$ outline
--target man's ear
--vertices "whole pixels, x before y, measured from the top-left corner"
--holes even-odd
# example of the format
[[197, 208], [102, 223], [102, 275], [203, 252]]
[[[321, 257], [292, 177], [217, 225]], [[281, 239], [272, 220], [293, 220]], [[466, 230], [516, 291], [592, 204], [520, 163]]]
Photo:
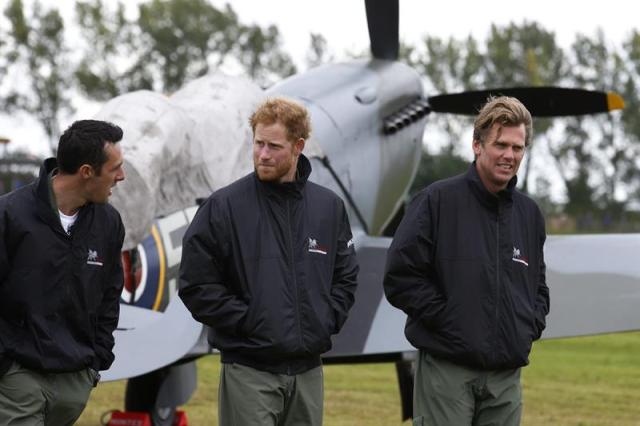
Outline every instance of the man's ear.
[[84, 164], [79, 167], [78, 172], [82, 178], [83, 178], [87, 179], [92, 177], [95, 176], [95, 172], [92, 166], [88, 164]]
[[472, 143], [472, 145], [473, 151], [476, 157], [480, 154], [481, 144], [482, 143], [478, 140], [474, 139]]
[[299, 156], [302, 152], [304, 148], [305, 144], [305, 139], [301, 138], [299, 138], [294, 144], [294, 151], [296, 156]]

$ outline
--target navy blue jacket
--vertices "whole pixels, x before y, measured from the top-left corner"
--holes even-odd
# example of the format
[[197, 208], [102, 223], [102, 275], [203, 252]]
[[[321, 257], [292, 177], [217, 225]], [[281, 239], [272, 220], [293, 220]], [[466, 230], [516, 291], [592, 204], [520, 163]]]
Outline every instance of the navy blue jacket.
[[108, 204], [88, 204], [82, 207], [69, 235], [62, 229], [57, 208], [50, 198], [50, 174], [55, 167], [55, 159], [49, 159], [44, 163], [38, 179], [33, 183], [0, 197], [0, 358], [14, 360], [28, 368], [49, 372], [77, 371], [89, 367], [99, 370], [108, 369], [114, 358], [112, 348], [114, 344], [113, 333], [118, 321], [120, 293], [124, 282], [120, 256], [125, 231], [119, 213]]
[[211, 345], [221, 350], [223, 362], [235, 362], [265, 371], [283, 374], [297, 374], [320, 365], [320, 355], [331, 348], [330, 336], [340, 330], [354, 301], [358, 268], [349, 223], [342, 200], [328, 189], [307, 181], [312, 168], [306, 157], [300, 156], [296, 182], [281, 184], [262, 182], [252, 173], [213, 194], [200, 208], [184, 237], [180, 274], [181, 280], [179, 294], [195, 319], [210, 326], [209, 339]]
[[549, 310], [549, 291], [546, 284], [543, 247], [546, 237], [543, 217], [535, 202], [514, 188], [516, 181], [515, 176], [506, 189], [494, 195], [487, 191], [477, 173], [474, 162], [466, 174], [437, 182], [418, 193], [412, 201], [395, 235], [388, 254], [384, 284], [386, 296], [391, 304], [403, 310], [408, 316], [405, 333], [412, 345], [434, 356], [473, 368], [492, 369], [516, 368], [527, 364], [532, 342], [539, 338], [545, 326], [545, 318]]

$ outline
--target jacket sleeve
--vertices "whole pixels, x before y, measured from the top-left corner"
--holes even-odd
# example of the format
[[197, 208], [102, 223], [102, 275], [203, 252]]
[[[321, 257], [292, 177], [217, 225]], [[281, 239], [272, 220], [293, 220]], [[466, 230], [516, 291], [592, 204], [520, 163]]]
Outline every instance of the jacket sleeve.
[[9, 264], [7, 243], [6, 214], [6, 201], [0, 198], [0, 289], [4, 286], [4, 282], [6, 277], [9, 270]]
[[397, 230], [388, 251], [384, 283], [385, 294], [390, 304], [402, 310], [411, 318], [421, 318], [427, 325], [433, 325], [446, 306], [446, 301], [436, 280], [434, 257], [436, 242], [433, 219], [434, 212], [431, 206], [429, 192], [423, 191], [416, 196], [409, 206], [406, 213]]
[[357, 277], [359, 269], [356, 257], [355, 248], [352, 237], [351, 229], [344, 205], [340, 199], [340, 206], [338, 215], [339, 227], [336, 253], [334, 267], [331, 294], [331, 302], [335, 317], [335, 325], [333, 330], [333, 334], [337, 334], [344, 324], [348, 316], [348, 312], [354, 303], [357, 284]]
[[228, 258], [229, 242], [228, 229], [224, 224], [224, 213], [217, 206], [217, 201], [211, 198], [201, 206], [185, 234], [183, 241], [183, 246], [180, 270], [180, 282], [179, 295], [195, 320], [221, 331], [235, 335], [239, 334], [246, 319], [248, 308], [247, 303], [230, 289], [225, 279], [224, 266]]
[[534, 339], [539, 339], [543, 331], [546, 327], [546, 317], [550, 310], [550, 304], [549, 289], [546, 282], [546, 265], [544, 259], [544, 244], [546, 239], [546, 235], [543, 215], [538, 210], [538, 224], [537, 228], [539, 231], [539, 280], [536, 298], [535, 315], [535, 321], [537, 328], [537, 334]]
[[[3, 294], [4, 283], [9, 270], [8, 250], [6, 240], [7, 236], [6, 231], [6, 219], [5, 200], [0, 197], [0, 295]], [[2, 338], [0, 335], [0, 369], [2, 362], [2, 355], [4, 352], [4, 346], [2, 342]]]
[[114, 355], [112, 351], [114, 344], [114, 340], [113, 333], [117, 326], [119, 317], [120, 305], [120, 298], [122, 291], [124, 280], [121, 256], [123, 242], [125, 234], [124, 226], [118, 213], [118, 221], [116, 237], [111, 249], [110, 258], [109, 272], [104, 283], [102, 300], [99, 309], [97, 319], [96, 342], [96, 351], [100, 364], [96, 369], [103, 370], [109, 369], [114, 359]]

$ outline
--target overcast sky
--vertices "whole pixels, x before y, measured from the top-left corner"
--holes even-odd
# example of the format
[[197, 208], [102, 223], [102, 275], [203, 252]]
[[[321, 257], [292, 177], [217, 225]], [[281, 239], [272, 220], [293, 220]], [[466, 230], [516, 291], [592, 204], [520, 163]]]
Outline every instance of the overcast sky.
[[[525, 20], [539, 22], [546, 28], [555, 32], [562, 44], [569, 45], [577, 32], [593, 34], [599, 26], [603, 28], [607, 37], [612, 40], [620, 40], [630, 33], [632, 28], [637, 28], [640, 4], [634, 1], [618, 0], [601, 1], [549, 0], [538, 0], [534, 2], [522, 2], [502, 0], [476, 1], [462, 0], [400, 0], [400, 38], [408, 42], [416, 43], [425, 35], [464, 37], [470, 33], [479, 38], [484, 38], [488, 32], [491, 24], [505, 25], [511, 22], [521, 23]], [[267, 1], [245, 0], [234, 0], [230, 3], [243, 21], [263, 24], [276, 23], [284, 37], [285, 46], [295, 57], [304, 57], [309, 41], [308, 32], [322, 33], [327, 39], [329, 46], [336, 50], [347, 49], [358, 51], [368, 47], [368, 36], [364, 4], [364, 0], [275, 0]], [[212, 0], [213, 4], [221, 6], [228, 2], [222, 0]]]
[[[463, 37], [471, 33], [477, 38], [485, 38], [492, 22], [501, 26], [512, 22], [521, 23], [526, 20], [539, 22], [544, 27], [555, 32], [561, 44], [569, 45], [578, 32], [592, 35], [598, 27], [603, 29], [608, 40], [618, 44], [637, 26], [640, 4], [628, 0], [582, 1], [539, 0], [535, 2], [446, 0], [442, 1], [412, 0], [402, 0], [400, 6], [400, 38], [411, 43], [416, 43], [427, 34], [443, 37], [450, 36]], [[231, 3], [243, 23], [276, 24], [282, 33], [285, 48], [299, 65], [304, 65], [304, 58], [309, 45], [309, 32], [319, 33], [325, 36], [330, 50], [338, 55], [346, 51], [358, 52], [368, 48], [368, 37], [363, 0], [319, 0], [315, 1], [299, 0], [233, 0]], [[45, 137], [37, 122], [21, 114], [10, 117], [0, 113], [0, 135], [12, 139], [12, 148], [26, 147], [32, 152], [42, 154], [47, 151]], [[99, 109], [99, 105], [78, 104], [78, 111], [69, 121], [93, 116]], [[68, 24], [73, 3], [69, 0], [62, 2], [46, 0], [44, 4], [55, 4], [62, 9]], [[225, 5], [225, 0], [211, 0], [215, 6]], [[9, 0], [0, 0], [0, 7], [3, 11]], [[62, 129], [70, 123], [61, 123]], [[133, 12], [136, 6], [130, 6]]]

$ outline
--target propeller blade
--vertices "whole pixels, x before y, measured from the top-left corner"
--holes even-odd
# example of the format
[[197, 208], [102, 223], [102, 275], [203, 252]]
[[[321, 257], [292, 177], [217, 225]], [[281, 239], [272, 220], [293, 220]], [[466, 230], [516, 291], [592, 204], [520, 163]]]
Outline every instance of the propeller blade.
[[399, 53], [399, 0], [365, 0], [371, 50], [373, 57], [378, 59], [397, 60]]
[[517, 87], [515, 88], [502, 88], [474, 91], [468, 91], [455, 94], [446, 94], [434, 96], [428, 98], [430, 108], [435, 112], [469, 115], [476, 115], [489, 96], [498, 96], [502, 95], [516, 97], [528, 108], [533, 117], [548, 117], [582, 115], [606, 112], [624, 108], [624, 102], [620, 95], [612, 92], [591, 91], [582, 89], [576, 89], [552, 87]]

